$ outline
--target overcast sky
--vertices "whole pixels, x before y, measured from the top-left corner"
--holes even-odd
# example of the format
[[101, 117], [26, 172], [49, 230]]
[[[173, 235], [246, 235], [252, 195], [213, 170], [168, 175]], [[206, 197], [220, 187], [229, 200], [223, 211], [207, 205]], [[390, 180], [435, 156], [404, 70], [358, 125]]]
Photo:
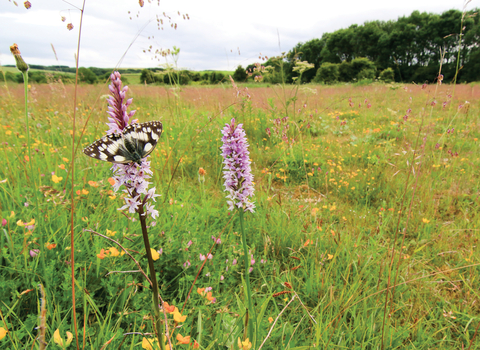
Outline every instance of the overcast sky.
[[[155, 67], [165, 63], [165, 58], [155, 59], [153, 54], [145, 51], [151, 46], [153, 50], [177, 47], [181, 49], [177, 66], [193, 70], [233, 70], [240, 64], [244, 66], [257, 61], [260, 54], [271, 57], [290, 50], [298, 43], [321, 37], [323, 33], [374, 20], [394, 20], [401, 16], [410, 15], [415, 9], [422, 12], [441, 13], [450, 9], [463, 10], [464, 0], [339, 0], [295, 0], [291, 1], [267, 0], [179, 0], [145, 1], [144, 7], [140, 7], [138, 0], [86, 0], [80, 50], [80, 66], [138, 68]], [[23, 4], [24, 0], [17, 0], [17, 7], [12, 0], [0, 0], [0, 65], [14, 64], [14, 60], [9, 51], [10, 44], [17, 43], [26, 62], [30, 64], [75, 66], [74, 56], [77, 44], [80, 14], [82, 1], [72, 0], [68, 3], [60, 0], [30, 0], [32, 6], [28, 11]], [[479, 0], [473, 0], [467, 6], [468, 10], [479, 6]], [[157, 19], [163, 19], [163, 30], [159, 30]], [[69, 22], [75, 27], [70, 32], [67, 28]], [[183, 14], [188, 14], [189, 19], [183, 20]], [[170, 24], [177, 24], [177, 29], [172, 28]], [[52, 44], [55, 49], [57, 58], [52, 49]], [[164, 17], [163, 12], [172, 19]]]

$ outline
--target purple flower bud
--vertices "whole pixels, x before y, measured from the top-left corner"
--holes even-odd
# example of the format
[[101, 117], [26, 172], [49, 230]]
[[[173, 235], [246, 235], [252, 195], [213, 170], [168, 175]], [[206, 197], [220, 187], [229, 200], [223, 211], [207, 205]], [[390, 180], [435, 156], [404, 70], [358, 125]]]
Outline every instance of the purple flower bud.
[[187, 243], [187, 247], [190, 247], [193, 243], [191, 240]]
[[224, 168], [224, 183], [225, 189], [228, 193], [227, 198], [227, 202], [229, 206], [229, 210], [233, 210], [236, 207], [245, 211], [254, 212], [255, 204], [249, 199], [254, 195], [253, 178], [251, 171], [251, 162], [249, 158], [248, 143], [242, 123], [235, 127], [235, 119], [232, 118], [231, 123], [226, 125], [222, 132], [223, 135], [222, 140], [223, 144], [221, 148], [222, 152]]
[[32, 258], [37, 256], [40, 252], [40, 250], [38, 249], [32, 249], [34, 250], [30, 250], [29, 253]]
[[2, 227], [5, 227], [7, 225], [7, 221], [4, 217], [2, 220]]
[[212, 260], [213, 259], [213, 255], [212, 254], [208, 254], [207, 258], [210, 260]]
[[184, 268], [186, 268], [190, 266], [191, 266], [191, 264], [189, 260], [187, 260], [183, 265]]
[[236, 265], [237, 264], [237, 260], [235, 258], [232, 263], [232, 265]]
[[223, 281], [224, 280], [224, 276], [222, 275], [221, 274], [220, 280]]
[[249, 269], [249, 273], [251, 273], [253, 271], [253, 267], [250, 267]]
[[204, 261], [206, 259], [205, 255], [200, 254], [199, 256], [200, 260], [200, 261]]

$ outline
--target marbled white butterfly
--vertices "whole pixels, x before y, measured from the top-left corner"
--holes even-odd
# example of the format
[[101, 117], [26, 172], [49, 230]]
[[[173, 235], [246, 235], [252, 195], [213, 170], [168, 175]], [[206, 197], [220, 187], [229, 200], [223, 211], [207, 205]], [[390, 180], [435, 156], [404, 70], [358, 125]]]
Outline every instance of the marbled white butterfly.
[[135, 123], [129, 125], [120, 133], [107, 135], [100, 139], [94, 142], [83, 150], [86, 155], [93, 158], [119, 164], [125, 164], [133, 162], [141, 165], [141, 161], [153, 151], [158, 141], [163, 129], [161, 121], [151, 121], [140, 124]]

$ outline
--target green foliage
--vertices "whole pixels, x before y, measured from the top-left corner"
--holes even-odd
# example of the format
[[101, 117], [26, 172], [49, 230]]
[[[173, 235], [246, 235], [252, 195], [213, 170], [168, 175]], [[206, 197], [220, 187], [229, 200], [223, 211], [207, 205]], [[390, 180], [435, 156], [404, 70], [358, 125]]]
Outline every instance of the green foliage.
[[356, 74], [356, 78], [359, 80], [366, 79], [373, 79], [375, 78], [376, 70], [375, 64], [367, 58], [366, 58], [360, 57], [362, 58], [355, 58], [355, 59], [351, 61], [352, 69], [353, 73]]
[[246, 80], [247, 76], [247, 74], [244, 68], [240, 65], [239, 65], [235, 71], [232, 77], [233, 78], [235, 82], [243, 82]]
[[154, 74], [151, 70], [147, 69], [143, 69], [141, 72], [140, 79], [140, 83], [145, 84], [151, 84], [155, 82], [155, 78]]
[[326, 62], [328, 63], [323, 63], [317, 71], [315, 79], [318, 82], [322, 82], [326, 84], [332, 84], [336, 82], [338, 80], [339, 76], [339, 64], [330, 63]]
[[209, 78], [209, 82], [212, 84], [216, 84], [224, 81], [225, 77], [226, 76], [222, 73], [213, 71], [213, 72], [210, 73]]
[[196, 82], [201, 81], [202, 77], [201, 79], [201, 74], [198, 72], [190, 72], [190, 75], [191, 81]]
[[[396, 71], [395, 80], [402, 81], [431, 82], [435, 80], [440, 66], [440, 51], [445, 53], [442, 69], [442, 73], [447, 81], [453, 80], [457, 72], [457, 66], [464, 68], [458, 72], [457, 80], [465, 82], [480, 80], [480, 74], [476, 68], [478, 64], [476, 59], [480, 37], [480, 18], [474, 14], [478, 11], [474, 9], [466, 12], [464, 17], [462, 11], [456, 10], [449, 10], [441, 14], [412, 12], [410, 16], [401, 17], [394, 21], [376, 21], [366, 22], [361, 25], [355, 24], [331, 33], [324, 33], [321, 39], [316, 38], [304, 43], [297, 44], [287, 55], [288, 62], [293, 62], [298, 59], [314, 63], [317, 70], [324, 62], [335, 63], [351, 62], [360, 57], [365, 57], [375, 64], [376, 69], [367, 68], [382, 71], [390, 67]], [[340, 81], [353, 81], [364, 68], [356, 70], [355, 76], [351, 75], [347, 66], [343, 66], [340, 70]], [[311, 72], [306, 72], [304, 78], [307, 83], [314, 78]], [[459, 45], [460, 23], [464, 26], [462, 30], [461, 45]], [[371, 72], [363, 72], [361, 76], [371, 76]], [[431, 74], [436, 70], [437, 74]]]
[[88, 68], [82, 67], [80, 67], [78, 71], [79, 73], [79, 81], [82, 82], [90, 84], [95, 84], [98, 82], [98, 78], [93, 71]]
[[[4, 74], [0, 74], [0, 81], [5, 82], [3, 81], [18, 82], [17, 79], [16, 74], [15, 74], [11, 72], [6, 72], [4, 76]], [[22, 76], [22, 80], [23, 82], [23, 78]]]
[[353, 81], [356, 76], [356, 75], [351, 62], [346, 61], [342, 61], [340, 65], [339, 66], [339, 80], [345, 82], [349, 82]]
[[379, 80], [380, 80], [387, 83], [395, 81], [394, 80], [394, 71], [392, 68], [388, 68], [380, 72], [379, 76]]

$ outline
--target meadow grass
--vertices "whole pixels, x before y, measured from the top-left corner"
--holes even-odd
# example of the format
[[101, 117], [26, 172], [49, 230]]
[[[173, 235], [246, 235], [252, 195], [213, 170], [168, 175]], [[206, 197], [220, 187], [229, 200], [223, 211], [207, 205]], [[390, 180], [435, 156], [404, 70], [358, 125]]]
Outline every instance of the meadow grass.
[[[221, 129], [232, 117], [244, 125], [249, 141], [256, 192], [256, 214], [245, 216], [245, 229], [254, 263], [250, 277], [257, 319], [256, 350], [269, 333], [262, 349], [381, 349], [439, 349], [480, 348], [475, 337], [479, 323], [478, 241], [480, 88], [474, 85], [379, 85], [301, 86], [294, 113], [290, 104], [288, 121], [281, 98], [289, 95], [277, 86], [250, 88], [250, 100], [235, 99], [235, 91], [225, 85], [212, 87], [183, 87], [175, 90], [154, 86], [134, 85], [129, 92], [139, 121], [161, 120], [165, 130], [152, 156], [153, 184], [160, 195], [156, 207], [161, 215], [149, 229], [150, 244], [161, 253], [155, 263], [161, 295], [170, 305], [176, 305], [187, 318], [173, 334], [189, 335], [205, 349], [238, 349], [237, 338], [243, 338], [245, 308], [243, 254], [238, 217], [228, 210], [222, 185]], [[30, 133], [33, 156], [28, 158], [22, 85], [9, 84], [10, 94], [0, 94], [2, 126], [0, 133], [4, 165], [0, 170], [1, 235], [0, 326], [10, 331], [0, 342], [2, 349], [39, 348], [36, 339], [40, 310], [40, 283], [46, 288], [46, 339], [54, 348], [53, 333], [57, 328], [65, 340], [67, 331], [73, 332], [70, 264], [70, 188], [67, 182], [71, 153], [73, 86], [31, 85], [29, 96]], [[128, 255], [111, 253], [101, 259], [101, 250], [118, 246], [94, 233], [104, 234], [121, 244], [146, 269], [146, 258], [138, 219], [116, 210], [124, 204], [121, 192], [114, 194], [109, 183], [110, 165], [76, 153], [74, 180], [75, 275], [80, 347], [87, 349], [113, 348], [140, 349], [144, 335], [152, 338], [151, 288]], [[82, 86], [78, 89], [76, 140], [81, 136], [82, 126], [88, 121], [80, 148], [106, 134], [106, 101], [98, 96], [109, 93], [106, 85]], [[37, 218], [31, 164], [39, 180], [39, 210], [42, 216]], [[212, 258], [207, 260], [187, 301], [187, 296], [202, 263], [199, 257], [212, 251]], [[37, 220], [33, 232], [24, 225], [33, 219]], [[205, 182], [198, 174], [199, 167], [206, 169]], [[35, 253], [34, 249], [41, 249], [45, 265]], [[200, 289], [211, 286], [210, 298]], [[281, 134], [288, 123], [287, 140]]]

